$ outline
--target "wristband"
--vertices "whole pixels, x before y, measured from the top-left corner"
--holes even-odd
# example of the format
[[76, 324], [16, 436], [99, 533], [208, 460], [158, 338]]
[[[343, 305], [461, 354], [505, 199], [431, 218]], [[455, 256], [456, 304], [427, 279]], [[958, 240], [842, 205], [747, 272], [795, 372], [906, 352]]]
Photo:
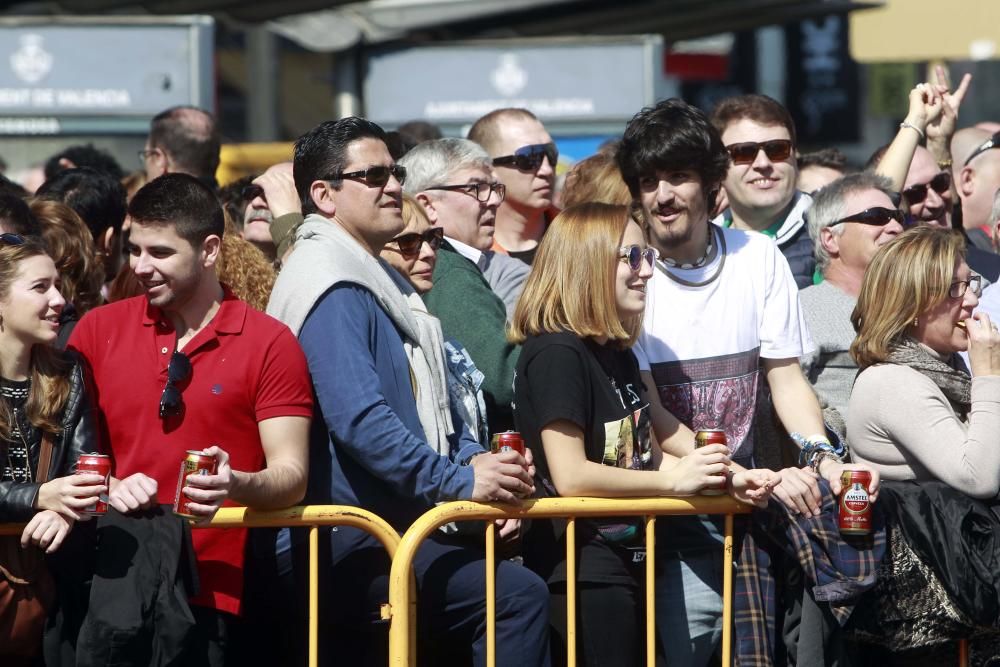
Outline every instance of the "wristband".
[[914, 125], [904, 121], [900, 123], [900, 128], [908, 128], [914, 130], [919, 136], [921, 140], [925, 140], [925, 135], [924, 131]]
[[800, 467], [805, 467], [818, 451], [824, 451], [836, 455], [837, 453], [830, 441], [825, 434], [819, 434], [813, 435], [807, 438], [798, 433], [793, 432], [789, 435], [800, 448], [798, 463]]

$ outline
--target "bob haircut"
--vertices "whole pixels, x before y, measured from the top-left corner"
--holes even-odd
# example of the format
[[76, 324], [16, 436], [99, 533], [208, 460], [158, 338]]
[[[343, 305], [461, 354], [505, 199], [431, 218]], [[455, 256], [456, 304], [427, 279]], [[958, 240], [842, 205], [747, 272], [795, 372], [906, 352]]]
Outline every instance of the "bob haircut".
[[522, 343], [530, 336], [548, 333], [569, 332], [583, 338], [607, 337], [623, 348], [630, 347], [638, 337], [642, 321], [641, 313], [624, 321], [618, 316], [615, 294], [615, 282], [622, 236], [630, 220], [628, 206], [590, 202], [568, 207], [554, 219], [543, 238], [535, 261], [515, 310], [508, 336], [511, 342]]
[[861, 369], [887, 360], [892, 347], [902, 338], [914, 320], [946, 299], [953, 277], [956, 263], [965, 258], [966, 251], [964, 239], [959, 232], [927, 226], [919, 226], [902, 234], [876, 252], [865, 274], [851, 320], [857, 336], [850, 348], [850, 353]]
[[[60, 418], [69, 396], [70, 387], [69, 374], [71, 367], [67, 356], [52, 345], [35, 344], [32, 349], [30, 367], [30, 387], [25, 409], [28, 420], [33, 426], [51, 434], [58, 434], [61, 427]], [[19, 245], [0, 244], [0, 299], [6, 299], [13, 283], [17, 278], [21, 262], [35, 256], [48, 256], [41, 239], [28, 237]], [[0, 436], [9, 440], [12, 436], [13, 412], [5, 401], [0, 401]]]

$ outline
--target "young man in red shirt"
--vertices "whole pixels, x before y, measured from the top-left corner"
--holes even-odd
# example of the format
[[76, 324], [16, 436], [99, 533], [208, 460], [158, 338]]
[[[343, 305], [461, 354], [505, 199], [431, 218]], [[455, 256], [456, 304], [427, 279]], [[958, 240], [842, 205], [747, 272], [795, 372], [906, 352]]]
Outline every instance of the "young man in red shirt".
[[[93, 372], [103, 440], [114, 464], [108, 502], [123, 514], [173, 502], [179, 466], [187, 450], [201, 450], [218, 458], [217, 474], [188, 477], [184, 490], [190, 512], [207, 522], [226, 501], [265, 510], [291, 506], [303, 499], [307, 480], [307, 446], [313, 396], [304, 355], [288, 327], [237, 299], [215, 276], [224, 225], [222, 208], [212, 191], [192, 176], [169, 173], [150, 182], [135, 195], [128, 209], [132, 222], [128, 246], [131, 266], [146, 294], [90, 311], [75, 328], [69, 345], [85, 357]], [[201, 592], [190, 601], [197, 625], [189, 664], [223, 665], [227, 634], [241, 609], [246, 529], [203, 529], [192, 532]]]

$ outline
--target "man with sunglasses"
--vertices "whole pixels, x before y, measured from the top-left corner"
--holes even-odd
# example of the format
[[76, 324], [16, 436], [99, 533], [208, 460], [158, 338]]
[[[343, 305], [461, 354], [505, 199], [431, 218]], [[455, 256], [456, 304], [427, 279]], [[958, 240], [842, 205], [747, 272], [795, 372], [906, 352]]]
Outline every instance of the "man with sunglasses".
[[771, 98], [763, 95], [751, 94], [727, 98], [721, 101], [712, 112], [711, 121], [721, 136], [731, 161], [724, 183], [725, 192], [729, 206], [712, 222], [726, 227], [762, 233], [772, 238], [788, 262], [797, 285], [801, 288], [812, 284], [815, 261], [812, 255], [812, 244], [806, 230], [804, 214], [811, 204], [811, 198], [796, 189], [798, 172], [795, 154], [796, 138], [794, 123], [787, 109]]
[[992, 233], [990, 215], [994, 195], [1000, 186], [1000, 132], [993, 134], [978, 127], [969, 127], [956, 132], [951, 145], [954, 160], [952, 168], [956, 188], [961, 200], [962, 223], [968, 238], [975, 246], [984, 250], [992, 251]]
[[245, 186], [240, 194], [244, 208], [242, 218], [236, 222], [242, 237], [260, 250], [270, 262], [274, 263], [287, 252], [295, 230], [302, 221], [301, 205], [294, 184], [291, 162], [283, 162], [271, 166]]
[[525, 109], [505, 108], [493, 111], [477, 120], [469, 130], [468, 138], [482, 146], [492, 158], [499, 179], [507, 188], [506, 198], [498, 210], [493, 246], [494, 250], [520, 260], [529, 265], [533, 262], [538, 244], [546, 229], [548, 213], [552, 207], [558, 151], [546, 129], [533, 113]]
[[[409, 282], [378, 255], [384, 246], [403, 232], [402, 188], [409, 178], [407, 167], [393, 162], [384, 130], [368, 120], [351, 117], [319, 124], [296, 141], [293, 174], [306, 217], [299, 230], [296, 245], [277, 279], [268, 309], [296, 332], [308, 360], [317, 399], [316, 427], [312, 433], [308, 502], [361, 506], [376, 513], [401, 533], [436, 503], [458, 499], [515, 503], [534, 489], [526, 460], [515, 451], [488, 454], [451, 409], [447, 392], [440, 325], [426, 311]], [[387, 598], [388, 557], [379, 542], [362, 531], [346, 527], [322, 531], [328, 569], [322, 578], [320, 662], [365, 665], [386, 663], [387, 628], [378, 611]], [[484, 553], [481, 545], [437, 532], [419, 547], [413, 566], [420, 590], [421, 656], [429, 664], [466, 664], [485, 660]], [[507, 561], [500, 561], [497, 572], [497, 665], [547, 665], [547, 588], [538, 576]], [[477, 213], [464, 224], [479, 220], [482, 199], [494, 209], [501, 194], [490, 177], [483, 186], [465, 187], [472, 181], [460, 179], [435, 183], [448, 189], [433, 192], [454, 199]], [[276, 548], [283, 568], [304, 578], [306, 563], [297, 558], [305, 549], [306, 535], [284, 531]], [[281, 626], [297, 634], [306, 627], [304, 598], [285, 613]], [[294, 643], [301, 650], [305, 645], [303, 636]]]
[[[667, 413], [654, 427], [659, 437], [668, 434], [669, 453], [680, 457], [694, 450], [694, 430], [724, 429], [734, 466], [749, 468], [764, 465], [765, 445], [775, 450], [777, 442], [757, 442], [759, 414], [770, 422], [770, 412], [757, 412], [759, 391], [766, 377], [776, 412], [786, 430], [797, 435], [807, 455], [801, 466], [784, 468], [773, 495], [792, 513], [812, 517], [820, 515], [819, 475], [830, 482], [835, 494], [840, 491], [841, 453], [827, 438], [819, 404], [799, 365], [799, 358], [813, 348], [798, 303], [798, 293], [787, 262], [771, 240], [763, 236], [709, 223], [709, 215], [731, 163], [720, 135], [702, 111], [675, 98], [642, 110], [627, 125], [617, 157], [622, 176], [641, 209], [649, 241], [661, 254], [648, 284], [644, 323], [635, 350], [649, 395], [659, 397]], [[671, 665], [705, 667], [721, 639], [721, 522], [706, 517], [659, 519], [658, 554], [662, 554], [657, 580], [665, 585], [657, 591], [657, 626]]]
[[[262, 510], [292, 506], [303, 498], [307, 481], [308, 432], [312, 413], [312, 393], [305, 357], [288, 328], [237, 299], [215, 274], [224, 228], [224, 215], [215, 194], [200, 181], [186, 174], [166, 174], [143, 186], [130, 202], [130, 265], [145, 294], [93, 309], [76, 325], [68, 345], [82, 355], [93, 371], [101, 429], [114, 467], [108, 502], [119, 512], [130, 513], [173, 502], [179, 466], [190, 449], [216, 456], [216, 474], [188, 476], [183, 489], [190, 512], [200, 521], [209, 520], [226, 500]], [[201, 592], [190, 601], [196, 621], [190, 651], [183, 664], [222, 665], [243, 604], [246, 530], [201, 529], [192, 532]]]
[[411, 150], [399, 162], [408, 169], [408, 179], [404, 187], [423, 206], [431, 224], [443, 227], [445, 236], [434, 271], [434, 287], [423, 297], [429, 311], [440, 319], [445, 336], [462, 342], [485, 377], [483, 385], [489, 429], [493, 433], [514, 429], [511, 409], [513, 377], [520, 348], [506, 340], [507, 311], [504, 303], [491, 286], [483, 273], [499, 259], [515, 266], [520, 273], [513, 274], [518, 283], [502, 286], [505, 291], [519, 291], [528, 272], [527, 265], [491, 251], [498, 209], [504, 200], [506, 189], [497, 179], [489, 156], [480, 145], [465, 139], [446, 138], [423, 143]]
[[800, 300], [815, 348], [801, 358], [803, 368], [823, 403], [837, 410], [841, 421], [846, 421], [851, 390], [858, 368], [848, 351], [855, 337], [851, 316], [866, 268], [879, 247], [895, 239], [903, 230], [904, 213], [893, 204], [894, 193], [889, 179], [866, 172], [847, 176], [831, 184], [815, 195], [813, 205], [806, 215], [818, 265], [824, 281], [800, 291]]

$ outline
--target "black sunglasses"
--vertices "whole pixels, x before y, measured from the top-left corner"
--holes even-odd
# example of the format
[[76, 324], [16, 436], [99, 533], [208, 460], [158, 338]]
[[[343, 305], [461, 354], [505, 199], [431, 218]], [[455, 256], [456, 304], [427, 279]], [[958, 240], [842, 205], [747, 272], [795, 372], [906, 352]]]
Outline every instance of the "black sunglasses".
[[264, 196], [264, 191], [263, 187], [255, 183], [250, 183], [243, 188], [241, 192], [241, 196], [244, 202], [249, 202], [258, 197], [266, 198]]
[[419, 254], [421, 246], [426, 242], [435, 252], [439, 249], [444, 237], [444, 232], [443, 227], [432, 227], [422, 233], [410, 233], [401, 235], [392, 239], [397, 246], [401, 255], [405, 257], [411, 257]]
[[644, 248], [638, 245], [628, 245], [620, 248], [620, 260], [626, 261], [630, 269], [634, 272], [638, 272], [641, 267], [644, 260], [651, 268], [658, 257], [658, 251], [652, 247], [648, 247]]
[[178, 386], [188, 381], [192, 373], [192, 367], [189, 358], [183, 353], [179, 351], [174, 351], [168, 365], [168, 378], [162, 393], [159, 406], [159, 415], [161, 419], [180, 414], [183, 408], [183, 402], [181, 392]]
[[388, 183], [390, 176], [395, 178], [401, 186], [404, 183], [407, 172], [406, 168], [400, 165], [392, 165], [390, 166], [377, 166], [353, 172], [344, 172], [321, 180], [335, 181], [345, 179], [355, 179], [360, 180], [370, 187], [383, 187]]
[[993, 134], [990, 138], [974, 150], [972, 154], [965, 160], [963, 166], [967, 166], [972, 160], [981, 154], [993, 148], [1000, 147], [1000, 132], [998, 132]]
[[833, 224], [838, 224], [846, 222], [854, 222], [868, 225], [883, 226], [894, 220], [899, 223], [903, 224], [905, 217], [903, 212], [898, 209], [891, 209], [883, 207], [873, 207], [845, 217], [832, 223]]
[[18, 246], [22, 245], [26, 242], [23, 236], [13, 233], [2, 233], [0, 236], [0, 243], [10, 246]]
[[942, 171], [933, 177], [928, 183], [916, 184], [905, 189], [901, 193], [909, 204], [916, 204], [922, 202], [926, 199], [929, 187], [940, 195], [942, 195], [950, 190], [951, 184], [951, 177], [949, 173]]
[[763, 149], [768, 160], [772, 162], [786, 161], [792, 154], [792, 141], [783, 139], [763, 142], [746, 142], [727, 145], [726, 149], [730, 156], [734, 165], [752, 164], [756, 159], [759, 151]]
[[558, 161], [559, 152], [555, 144], [550, 142], [545, 144], [536, 144], [524, 146], [515, 150], [514, 155], [503, 156], [494, 158], [492, 162], [494, 166], [512, 166], [521, 171], [536, 171], [546, 157], [554, 169]]

